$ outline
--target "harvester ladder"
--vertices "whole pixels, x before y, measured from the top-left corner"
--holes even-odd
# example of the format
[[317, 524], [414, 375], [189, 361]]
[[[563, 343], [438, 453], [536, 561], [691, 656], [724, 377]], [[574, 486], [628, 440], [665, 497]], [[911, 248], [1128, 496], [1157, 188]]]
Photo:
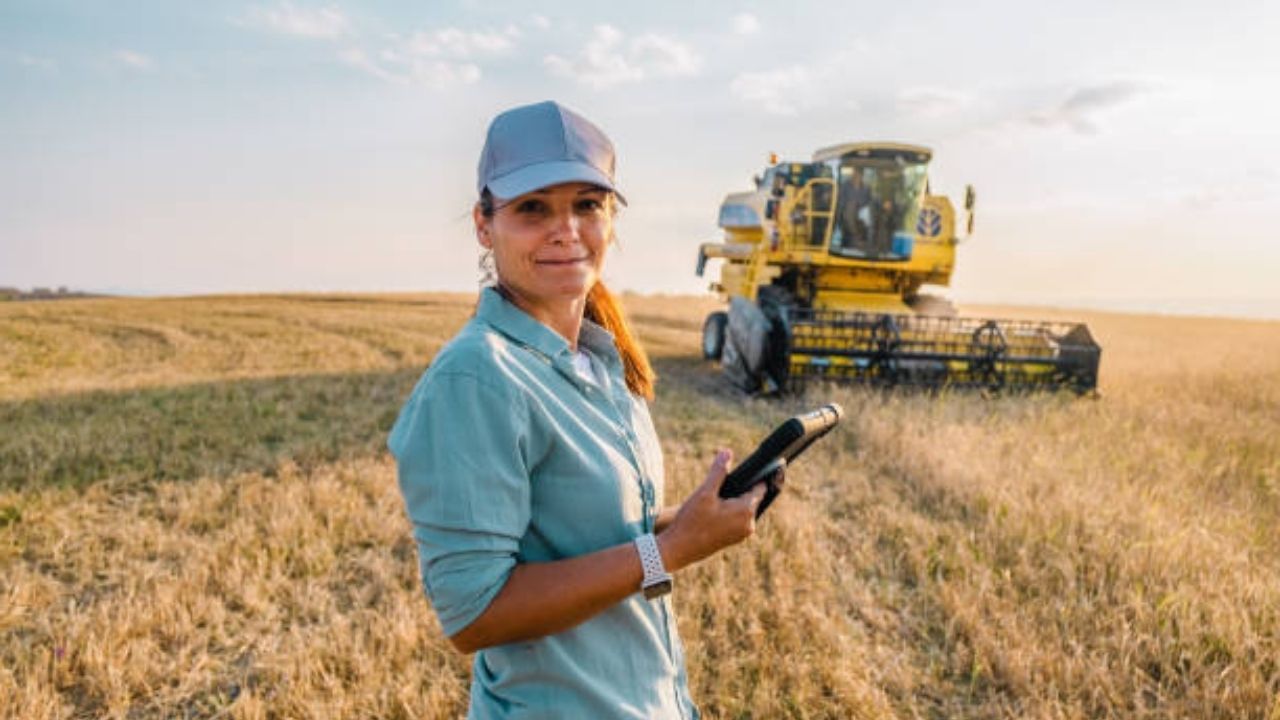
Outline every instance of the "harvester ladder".
[[[791, 221], [793, 229], [788, 242], [784, 245], [783, 250], [799, 250], [811, 252], [820, 249], [825, 249], [825, 242], [835, 216], [835, 184], [830, 178], [812, 178], [795, 195], [792, 212], [801, 211], [803, 217], [792, 217]], [[818, 196], [816, 190], [820, 187], [828, 188], [824, 208], [820, 209], [815, 208], [815, 201]], [[819, 228], [819, 221], [823, 221], [822, 229]]]

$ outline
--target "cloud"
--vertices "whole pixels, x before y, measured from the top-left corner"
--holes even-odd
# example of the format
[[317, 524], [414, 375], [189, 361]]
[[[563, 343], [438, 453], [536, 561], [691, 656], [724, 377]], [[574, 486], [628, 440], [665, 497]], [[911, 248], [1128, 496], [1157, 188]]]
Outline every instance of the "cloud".
[[483, 74], [476, 64], [466, 63], [458, 63], [443, 61], [420, 61], [413, 63], [410, 69], [410, 77], [412, 82], [418, 85], [432, 89], [441, 90], [460, 85], [469, 85], [477, 83]]
[[155, 63], [149, 56], [131, 50], [121, 49], [112, 54], [112, 59], [117, 63], [131, 69], [141, 71], [148, 71], [154, 69]]
[[659, 76], [689, 76], [696, 75], [700, 69], [701, 59], [690, 47], [671, 38], [654, 34], [648, 34], [635, 39], [631, 45], [633, 59], [646, 73], [650, 72]]
[[794, 116], [801, 110], [812, 106], [815, 92], [818, 88], [811, 70], [803, 66], [795, 65], [790, 67], [760, 72], [739, 74], [731, 83], [730, 90], [734, 97], [750, 103], [761, 105], [766, 112], [784, 116]]
[[520, 35], [519, 29], [511, 25], [501, 31], [468, 31], [452, 27], [430, 32], [415, 33], [409, 40], [406, 48], [412, 55], [438, 57], [450, 57], [456, 59], [466, 59], [478, 56], [503, 54], [511, 50]]
[[732, 80], [729, 88], [732, 95], [741, 101], [758, 106], [766, 113], [783, 116], [791, 116], [820, 108], [844, 111], [861, 111], [866, 107], [860, 96], [866, 93], [866, 78], [874, 74], [866, 70], [880, 57], [872, 51], [868, 43], [860, 37], [851, 36], [842, 40], [841, 47], [805, 63], [796, 63], [771, 69], [759, 70], [739, 73]]
[[375, 77], [389, 82], [408, 83], [408, 77], [400, 75], [385, 69], [369, 58], [365, 52], [358, 48], [347, 48], [339, 53], [338, 57], [344, 64], [363, 71]]
[[357, 47], [346, 48], [338, 56], [343, 63], [387, 82], [416, 85], [434, 90], [444, 90], [454, 87], [474, 84], [480, 80], [483, 73], [476, 61], [506, 54], [512, 51], [522, 32], [512, 24], [501, 30], [466, 30], [454, 27], [418, 32], [407, 37], [389, 36], [391, 44], [372, 55]]
[[1096, 134], [1100, 131], [1098, 115], [1133, 101], [1153, 90], [1150, 84], [1131, 81], [1115, 81], [1108, 83], [1081, 87], [1072, 91], [1064, 101], [1052, 107], [1033, 112], [1026, 120], [1033, 125], [1044, 127], [1065, 127], [1077, 133], [1089, 135]]
[[345, 35], [349, 30], [349, 22], [345, 15], [336, 7], [310, 8], [298, 7], [288, 0], [283, 0], [275, 6], [253, 6], [249, 11], [246, 24], [266, 30], [299, 37], [332, 39]]
[[701, 70], [701, 58], [692, 48], [673, 38], [657, 34], [646, 34], [628, 41], [622, 32], [610, 25], [597, 25], [593, 35], [573, 60], [554, 54], [545, 56], [544, 64], [551, 73], [597, 89], [602, 89], [621, 84], [640, 81], [650, 77], [693, 76]]
[[360, 48], [349, 48], [339, 53], [339, 59], [346, 64], [387, 82], [408, 85], [415, 85], [434, 90], [445, 90], [454, 87], [474, 84], [480, 80], [483, 71], [474, 63], [409, 56], [391, 51], [384, 51], [380, 62], [371, 58]]
[[542, 15], [533, 15], [529, 22], [536, 28], [540, 30], [547, 30], [552, 27], [552, 23], [550, 19]]
[[595, 27], [595, 33], [580, 53], [577, 61], [571, 61], [558, 55], [549, 55], [544, 58], [544, 64], [553, 73], [598, 88], [602, 88], [621, 83], [637, 81], [643, 78], [643, 71], [628, 62], [619, 50], [623, 39], [622, 33], [608, 24]]
[[738, 35], [745, 36], [753, 35], [759, 32], [761, 27], [759, 20], [753, 15], [749, 13], [742, 13], [733, 17], [731, 25], [733, 32]]

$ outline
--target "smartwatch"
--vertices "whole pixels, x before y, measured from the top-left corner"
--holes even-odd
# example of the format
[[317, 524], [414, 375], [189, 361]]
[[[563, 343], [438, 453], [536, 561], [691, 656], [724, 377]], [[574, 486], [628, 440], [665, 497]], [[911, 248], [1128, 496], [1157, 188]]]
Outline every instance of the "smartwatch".
[[642, 564], [644, 576], [641, 585], [642, 590], [646, 599], [653, 600], [671, 592], [673, 585], [673, 577], [665, 570], [655, 536], [651, 533], [647, 533], [635, 538], [634, 542]]

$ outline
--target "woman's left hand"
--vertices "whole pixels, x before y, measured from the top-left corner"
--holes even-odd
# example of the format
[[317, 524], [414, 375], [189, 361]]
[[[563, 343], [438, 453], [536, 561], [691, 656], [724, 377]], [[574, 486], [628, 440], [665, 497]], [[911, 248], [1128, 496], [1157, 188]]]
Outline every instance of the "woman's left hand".
[[[767, 483], [760, 483], [743, 495], [732, 498], [720, 498], [719, 493], [732, 458], [731, 451], [721, 449], [709, 470], [705, 480], [680, 507], [673, 518], [660, 529], [658, 540], [665, 567], [672, 572], [697, 562], [724, 548], [740, 542], [754, 533], [756, 511], [767, 490]], [[786, 480], [781, 470], [770, 482], [780, 490]]]

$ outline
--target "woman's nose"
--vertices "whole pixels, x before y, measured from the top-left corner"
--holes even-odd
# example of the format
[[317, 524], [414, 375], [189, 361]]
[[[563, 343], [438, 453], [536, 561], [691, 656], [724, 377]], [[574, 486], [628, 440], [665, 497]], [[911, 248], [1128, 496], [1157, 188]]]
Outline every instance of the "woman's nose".
[[579, 224], [577, 216], [571, 211], [555, 213], [552, 218], [551, 239], [554, 242], [570, 242], [578, 239], [579, 233]]

